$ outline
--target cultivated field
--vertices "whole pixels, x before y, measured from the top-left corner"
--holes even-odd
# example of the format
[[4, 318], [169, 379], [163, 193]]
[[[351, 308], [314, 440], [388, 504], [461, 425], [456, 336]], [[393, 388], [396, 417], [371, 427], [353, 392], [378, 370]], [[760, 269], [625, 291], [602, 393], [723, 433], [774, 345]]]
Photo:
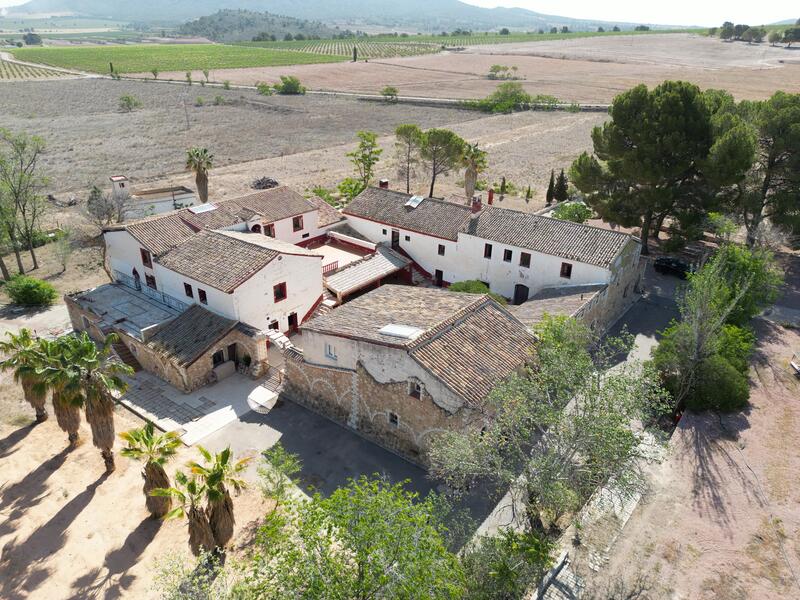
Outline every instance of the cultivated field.
[[327, 55], [343, 57], [352, 57], [354, 48], [357, 48], [358, 59], [366, 59], [411, 56], [436, 53], [442, 50], [441, 45], [430, 43], [402, 42], [381, 42], [357, 40], [309, 40], [297, 42], [242, 42], [237, 45], [270, 49], [281, 49], [299, 52], [307, 52], [320, 55]]
[[0, 81], [19, 81], [48, 79], [64, 77], [65, 75], [61, 72], [45, 68], [18, 64], [0, 59]]
[[265, 48], [206, 44], [177, 44], [167, 45], [154, 44], [148, 45], [62, 47], [21, 48], [9, 50], [20, 60], [60, 67], [100, 73], [108, 73], [112, 62], [116, 73], [148, 72], [154, 68], [162, 72], [210, 69], [230, 69], [332, 62], [342, 60], [335, 56]]

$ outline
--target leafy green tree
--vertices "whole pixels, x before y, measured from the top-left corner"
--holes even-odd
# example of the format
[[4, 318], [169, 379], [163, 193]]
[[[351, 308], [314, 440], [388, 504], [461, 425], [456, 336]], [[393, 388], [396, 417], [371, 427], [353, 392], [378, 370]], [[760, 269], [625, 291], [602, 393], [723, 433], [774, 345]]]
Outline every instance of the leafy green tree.
[[797, 200], [800, 195], [800, 126], [800, 94], [791, 94], [776, 92], [769, 100], [740, 103], [737, 110], [752, 129], [757, 142], [755, 158], [746, 176], [740, 184], [735, 206], [746, 227], [748, 245], [753, 246], [757, 241], [760, 226], [767, 219], [782, 228], [793, 232], [800, 231], [800, 204]]
[[348, 204], [350, 202], [362, 192], [364, 191], [365, 187], [362, 181], [351, 177], [347, 177], [338, 184], [337, 189]]
[[485, 99], [478, 101], [474, 104], [477, 108], [486, 112], [501, 113], [509, 113], [520, 108], [525, 108], [529, 106], [534, 99], [524, 89], [521, 83], [514, 81], [507, 81], [498, 85], [495, 91]]
[[591, 218], [593, 212], [585, 204], [578, 202], [560, 204], [553, 212], [553, 216], [558, 219], [569, 221], [582, 224]]
[[383, 149], [379, 147], [376, 133], [368, 131], [360, 131], [356, 134], [359, 140], [357, 148], [353, 151], [346, 154], [354, 166], [357, 174], [358, 179], [362, 185], [362, 189], [368, 187], [373, 177], [375, 166], [378, 162], [383, 151]]
[[465, 170], [465, 195], [468, 200], [473, 198], [479, 174], [487, 169], [487, 153], [479, 148], [477, 143], [471, 144], [464, 144], [463, 154], [461, 158], [461, 163]]
[[488, 295], [501, 305], [505, 305], [509, 302], [503, 297], [498, 294], [491, 292], [489, 287], [483, 282], [476, 280], [466, 280], [453, 283], [447, 289], [452, 292], [456, 292], [476, 294], [484, 294]]
[[781, 41], [782, 35], [779, 31], [775, 30], [771, 30], [768, 35], [768, 41], [772, 47]]
[[214, 156], [207, 148], [193, 147], [187, 150], [186, 163], [186, 169], [195, 173], [195, 180], [198, 193], [201, 203], [208, 203], [208, 173], [213, 166]]
[[566, 201], [569, 197], [568, 188], [568, 182], [567, 178], [563, 169], [562, 169], [559, 175], [556, 180], [553, 195], [554, 199], [558, 202], [562, 202]]
[[593, 130], [594, 157], [584, 152], [570, 167], [570, 179], [585, 196], [587, 202], [602, 218], [631, 227], [641, 227], [642, 252], [646, 255], [651, 232], [669, 215], [681, 222], [699, 221], [735, 188], [751, 164], [755, 140], [739, 118], [716, 119], [715, 114], [733, 102], [731, 97], [717, 93], [703, 94], [697, 86], [684, 82], [667, 81], [652, 90], [640, 85], [616, 97], [610, 110], [612, 120]]
[[399, 484], [393, 485], [383, 480], [372, 480], [362, 477], [335, 491], [327, 499], [317, 494], [310, 501], [294, 503], [284, 511], [272, 514], [261, 531], [252, 563], [247, 565], [238, 590], [244, 597], [256, 597], [268, 600], [288, 598], [326, 598], [391, 600], [456, 599], [464, 596], [464, 576], [456, 556], [446, 549], [446, 529], [441, 522], [436, 501], [430, 497], [422, 499]]
[[724, 244], [711, 261], [718, 266], [728, 285], [730, 298], [736, 299], [726, 318], [726, 322], [743, 326], [763, 310], [774, 303], [784, 282], [784, 277], [771, 252], [764, 249], [750, 249], [732, 244]]
[[35, 411], [37, 424], [43, 422], [48, 418], [46, 406], [47, 394], [48, 390], [44, 378], [40, 371], [41, 365], [38, 340], [31, 333], [30, 329], [24, 328], [17, 334], [10, 332], [6, 332], [6, 339], [0, 342], [0, 353], [7, 358], [0, 362], [0, 370], [13, 372], [14, 381], [21, 385], [25, 399]]
[[424, 134], [420, 151], [421, 158], [427, 165], [431, 178], [429, 197], [433, 197], [437, 176], [447, 174], [458, 165], [463, 155], [465, 141], [452, 131], [444, 129], [430, 129]]
[[548, 206], [551, 205], [554, 199], [555, 187], [555, 179], [554, 170], [551, 170], [551, 174], [548, 186], [546, 193], [546, 202]]
[[719, 35], [722, 40], [731, 40], [734, 36], [734, 27], [733, 23], [727, 22], [721, 27]]
[[784, 31], [783, 38], [783, 42], [787, 44], [791, 48], [792, 44], [800, 42], [800, 25], [795, 27], [788, 28]]
[[400, 124], [395, 131], [395, 154], [398, 166], [398, 176], [405, 181], [406, 187], [406, 193], [410, 193], [411, 187], [411, 180], [414, 176], [416, 172], [416, 168], [420, 161], [420, 152], [422, 145], [424, 134], [416, 124]]
[[54, 412], [58, 426], [67, 434], [70, 447], [74, 448], [78, 443], [81, 418], [80, 413], [80, 408], [83, 404], [82, 375], [79, 365], [72, 359], [66, 338], [59, 338], [55, 340], [40, 339], [39, 344], [39, 355], [37, 359], [41, 366], [37, 370], [37, 374], [41, 375], [51, 393], [51, 398]]
[[139, 99], [134, 96], [129, 94], [124, 94], [126, 95], [121, 96], [119, 102], [119, 107], [122, 112], [132, 112], [137, 109], [142, 107], [142, 103]]

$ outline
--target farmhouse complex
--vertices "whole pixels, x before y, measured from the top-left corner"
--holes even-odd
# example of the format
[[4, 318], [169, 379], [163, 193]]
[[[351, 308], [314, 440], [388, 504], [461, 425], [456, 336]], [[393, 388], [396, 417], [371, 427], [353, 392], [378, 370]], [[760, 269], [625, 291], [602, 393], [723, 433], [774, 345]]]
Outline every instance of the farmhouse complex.
[[[235, 199], [194, 205], [105, 228], [106, 262], [114, 282], [66, 298], [73, 325], [100, 340], [113, 331], [118, 335], [117, 353], [137, 368], [147, 369], [187, 393], [239, 371], [255, 378], [277, 376], [284, 395], [350, 428], [418, 464], [425, 465], [428, 440], [438, 431], [483, 428], [491, 417], [485, 400], [498, 383], [535, 360], [536, 339], [530, 329], [546, 312], [574, 315], [601, 331], [618, 318], [636, 297], [641, 276], [639, 243], [627, 234], [483, 204], [477, 197], [468, 202], [423, 198], [382, 188], [368, 188], [340, 212], [318, 198], [306, 198], [288, 187], [278, 187]], [[482, 281], [495, 296], [447, 291], [451, 283], [468, 280]]]

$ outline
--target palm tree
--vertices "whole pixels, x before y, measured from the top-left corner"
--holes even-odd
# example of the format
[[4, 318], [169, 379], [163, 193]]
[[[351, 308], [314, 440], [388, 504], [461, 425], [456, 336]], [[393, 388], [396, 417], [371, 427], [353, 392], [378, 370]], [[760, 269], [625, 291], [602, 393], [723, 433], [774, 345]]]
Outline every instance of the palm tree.
[[487, 166], [487, 153], [479, 148], [477, 143], [465, 145], [461, 161], [462, 165], [465, 169], [465, 195], [470, 202], [473, 197], [477, 183], [478, 174], [484, 171]]
[[87, 420], [91, 428], [94, 446], [101, 450], [107, 473], [115, 471], [113, 449], [115, 438], [114, 416], [115, 394], [121, 394], [127, 390], [128, 384], [120, 376], [133, 374], [132, 368], [111, 356], [111, 345], [119, 340], [115, 333], [108, 334], [99, 350], [85, 331], [77, 338], [74, 357], [81, 370], [85, 411]]
[[144, 461], [142, 476], [144, 481], [143, 490], [146, 500], [146, 507], [154, 518], [162, 518], [171, 510], [171, 496], [155, 496], [150, 493], [157, 488], [170, 488], [170, 482], [163, 466], [175, 455], [180, 443], [179, 434], [175, 431], [161, 434], [157, 434], [152, 423], [148, 422], [142, 428], [134, 429], [122, 433], [118, 436], [129, 445], [120, 451], [123, 456], [136, 460]]
[[15, 382], [21, 385], [25, 399], [35, 411], [37, 424], [43, 422], [49, 417], [46, 409], [47, 387], [43, 376], [36, 371], [41, 366], [39, 360], [39, 342], [28, 329], [23, 329], [16, 335], [11, 332], [6, 333], [7, 340], [0, 342], [0, 352], [7, 357], [0, 364], [0, 370], [7, 371], [12, 370]]
[[62, 430], [67, 433], [70, 446], [74, 447], [77, 443], [79, 435], [80, 420], [80, 410], [83, 400], [80, 369], [72, 358], [73, 349], [71, 340], [75, 340], [68, 335], [54, 340], [40, 340], [37, 359], [41, 366], [36, 370], [51, 391], [53, 408], [57, 423]]
[[178, 505], [164, 516], [164, 519], [181, 518], [188, 518], [189, 543], [192, 553], [197, 556], [204, 552], [209, 552], [214, 550], [216, 546], [213, 534], [206, 511], [202, 508], [201, 503], [206, 493], [205, 486], [194, 477], [189, 478], [185, 473], [178, 471], [175, 476], [176, 485], [172, 487], [154, 489], [151, 494], [158, 497], [166, 497], [176, 501]]
[[234, 462], [230, 446], [219, 453], [213, 455], [201, 446], [197, 447], [206, 462], [205, 466], [193, 461], [187, 464], [191, 472], [203, 481], [208, 504], [207, 509], [210, 524], [217, 547], [224, 548], [233, 537], [235, 521], [232, 501], [228, 488], [232, 487], [237, 495], [246, 484], [240, 475], [252, 458], [247, 457]]
[[213, 166], [213, 161], [214, 157], [206, 148], [192, 147], [187, 152], [186, 169], [195, 173], [195, 180], [201, 203], [206, 203], [208, 200], [208, 172]]

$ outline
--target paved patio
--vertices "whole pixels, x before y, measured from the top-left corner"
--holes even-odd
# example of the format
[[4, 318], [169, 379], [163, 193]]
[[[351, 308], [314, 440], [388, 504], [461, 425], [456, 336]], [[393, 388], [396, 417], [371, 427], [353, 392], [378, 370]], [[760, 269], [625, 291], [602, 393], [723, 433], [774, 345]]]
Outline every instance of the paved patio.
[[261, 381], [256, 381], [239, 374], [235, 374], [217, 383], [188, 394], [183, 393], [157, 377], [143, 371], [130, 378], [130, 388], [120, 402], [137, 414], [154, 423], [156, 427], [165, 431], [179, 431], [183, 442], [188, 445], [192, 445], [225, 426], [233, 422], [251, 410], [247, 400], [249, 395], [260, 388]]

